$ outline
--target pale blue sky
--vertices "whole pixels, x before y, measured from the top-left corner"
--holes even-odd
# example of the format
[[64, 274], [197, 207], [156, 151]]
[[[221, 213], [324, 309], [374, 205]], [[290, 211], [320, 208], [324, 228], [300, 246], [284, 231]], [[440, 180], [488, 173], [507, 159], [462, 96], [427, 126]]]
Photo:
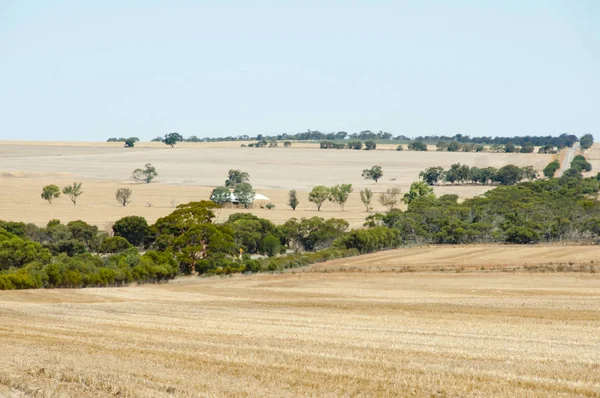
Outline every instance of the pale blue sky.
[[513, 135], [535, 134], [592, 133], [600, 140], [600, 2], [595, 0], [465, 1], [207, 1], [40, 1], [0, 0], [0, 139], [41, 139], [102, 141], [111, 136], [137, 136], [145, 140], [174, 130], [184, 135], [211, 136], [293, 133], [307, 130], [358, 132], [367, 128], [412, 136], [426, 134]]

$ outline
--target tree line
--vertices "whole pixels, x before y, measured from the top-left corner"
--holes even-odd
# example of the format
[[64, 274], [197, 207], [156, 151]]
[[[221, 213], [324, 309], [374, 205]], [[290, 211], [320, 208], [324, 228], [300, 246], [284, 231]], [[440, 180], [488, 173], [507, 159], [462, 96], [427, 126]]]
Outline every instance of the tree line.
[[[221, 137], [208, 137], [200, 138], [194, 135], [186, 138], [176, 132], [157, 137], [150, 141], [155, 142], [162, 142], [173, 147], [178, 142], [212, 142], [235, 141], [257, 141], [252, 146], [262, 147], [278, 141], [308, 141], [320, 141], [325, 143], [323, 148], [329, 148], [342, 149], [340, 141], [350, 140], [354, 142], [361, 141], [414, 143], [419, 142], [425, 144], [439, 144], [442, 148], [446, 145], [456, 148], [458, 143], [458, 150], [469, 151], [481, 151], [481, 145], [487, 145], [492, 146], [496, 152], [508, 148], [517, 147], [524, 153], [534, 147], [545, 147], [544, 151], [550, 151], [567, 147], [572, 147], [574, 143], [580, 142], [582, 149], [589, 149], [594, 141], [592, 134], [584, 134], [579, 138], [573, 134], [564, 133], [558, 136], [531, 136], [493, 137], [489, 136], [473, 137], [468, 135], [456, 134], [452, 136], [438, 135], [419, 136], [411, 138], [405, 135], [395, 135], [389, 132], [365, 130], [357, 133], [350, 134], [344, 131], [325, 133], [315, 130], [306, 130], [308, 131], [294, 134], [285, 133], [274, 135], [257, 134], [256, 136], [244, 135]], [[111, 142], [126, 142], [125, 146], [132, 147], [140, 139], [136, 137], [124, 138], [111, 137], [106, 141]]]
[[369, 228], [384, 226], [398, 230], [403, 243], [496, 243], [500, 242], [522, 244], [565, 241], [576, 242], [584, 241], [597, 242], [600, 237], [600, 204], [597, 199], [600, 187], [599, 176], [592, 178], [583, 178], [579, 170], [572, 168], [560, 178], [523, 182], [514, 186], [499, 186], [478, 197], [467, 199], [459, 203], [457, 195], [443, 195], [438, 198], [433, 195], [420, 196], [411, 201], [405, 211], [394, 209], [385, 214], [381, 213], [370, 215], [365, 225]]
[[[359, 248], [339, 245], [332, 249], [337, 240], [349, 233], [347, 220], [333, 218], [328, 220], [318, 217], [287, 220], [285, 224], [277, 226], [270, 221], [247, 213], [232, 214], [224, 223], [216, 224], [214, 210], [220, 206], [208, 200], [178, 206], [172, 213], [149, 225], [143, 217], [135, 216], [124, 217], [113, 224], [112, 236], [82, 221], [74, 221], [65, 225], [54, 219], [42, 228], [30, 224], [0, 221], [0, 289], [106, 286], [122, 286], [132, 282], [145, 283], [157, 283], [171, 279], [180, 274], [221, 274], [280, 270], [289, 267], [357, 254], [384, 246], [396, 247], [399, 241], [371, 239], [371, 246]], [[265, 254], [263, 259], [252, 259], [253, 254]]]
[[[172, 213], [149, 225], [143, 217], [129, 216], [114, 222], [112, 236], [82, 221], [74, 221], [65, 225], [54, 219], [43, 228], [19, 222], [0, 222], [0, 289], [52, 287], [121, 286], [132, 282], [155, 283], [168, 280], [179, 274], [225, 274], [237, 272], [273, 271], [341, 257], [394, 248], [404, 244], [425, 243], [447, 244], [500, 242], [526, 244], [541, 242], [572, 241], [598, 241], [600, 237], [600, 206], [597, 197], [600, 187], [600, 176], [584, 178], [582, 174], [588, 166], [578, 157], [561, 177], [501, 185], [478, 197], [459, 202], [456, 194], [436, 197], [430, 185], [424, 181], [412, 183], [410, 190], [401, 197], [398, 188], [391, 188], [380, 194], [380, 201], [389, 211], [368, 215], [363, 229], [350, 230], [347, 220], [333, 218], [328, 220], [319, 217], [291, 219], [280, 226], [249, 213], [232, 213], [224, 223], [215, 223], [215, 212], [220, 206], [212, 201], [193, 202], [178, 206]], [[352, 191], [350, 183], [323, 189], [322, 199], [335, 201]], [[244, 183], [245, 177], [233, 172], [228, 178], [230, 185]], [[360, 196], [367, 209], [373, 194], [363, 189]], [[400, 200], [408, 206], [403, 212], [395, 207]], [[264, 254], [264, 258], [252, 258], [256, 254]], [[464, 170], [461, 164], [453, 169]]]
[[537, 171], [531, 166], [520, 167], [513, 165], [508, 165], [504, 166], [499, 169], [492, 167], [481, 168], [477, 167], [471, 167], [457, 163], [451, 165], [447, 171], [442, 167], [430, 167], [420, 172], [419, 177], [421, 180], [429, 185], [438, 185], [443, 182], [451, 184], [462, 184], [469, 183], [485, 185], [497, 184], [502, 185], [514, 185], [524, 180], [533, 181], [539, 177]]

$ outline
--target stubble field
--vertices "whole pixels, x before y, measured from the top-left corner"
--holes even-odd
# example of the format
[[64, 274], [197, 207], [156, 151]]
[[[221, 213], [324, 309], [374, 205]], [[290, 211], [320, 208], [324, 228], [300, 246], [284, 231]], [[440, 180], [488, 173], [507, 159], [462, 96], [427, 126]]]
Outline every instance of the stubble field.
[[[238, 276], [226, 278], [182, 278], [168, 284], [121, 288], [0, 292], [0, 396], [18, 397], [23, 396], [249, 396], [532, 396], [598, 396], [600, 392], [600, 278], [590, 273], [541, 273], [484, 272], [450, 273], [410, 272], [324, 272], [318, 268], [277, 275]], [[458, 260], [449, 259], [446, 263], [450, 266]]]
[[[510, 163], [522, 166], [531, 165], [540, 170], [550, 161], [551, 155], [527, 154], [468, 153], [394, 151], [391, 145], [375, 151], [333, 150], [321, 150], [314, 144], [296, 144], [291, 148], [241, 148], [239, 143], [179, 143], [173, 149], [160, 143], [140, 143], [133, 149], [123, 148], [122, 143], [57, 143], [0, 141], [0, 219], [29, 222], [44, 226], [50, 219], [57, 218], [64, 222], [80, 219], [104, 228], [121, 217], [128, 215], [142, 215], [151, 222], [170, 213], [175, 205], [208, 198], [213, 187], [224, 184], [228, 169], [239, 169], [249, 172], [254, 189], [270, 198], [276, 208], [272, 210], [256, 208], [252, 210], [256, 215], [281, 223], [292, 217], [343, 217], [354, 227], [362, 226], [366, 213], [357, 191], [368, 186], [375, 192], [381, 192], [390, 187], [400, 187], [405, 193], [423, 169], [433, 166], [447, 167], [457, 162], [479, 167], [500, 167]], [[331, 186], [349, 182], [355, 186], [343, 213], [334, 203], [326, 203], [320, 213], [308, 200], [307, 193], [316, 185]], [[39, 198], [43, 185], [54, 183], [61, 187], [82, 180], [84, 193], [75, 207], [65, 196], [55, 200], [51, 205]], [[129, 178], [135, 168], [143, 167], [147, 163], [153, 163], [159, 174], [155, 182], [148, 184], [135, 184]], [[462, 199], [484, 193], [490, 187], [474, 186], [441, 186], [435, 188], [437, 194], [457, 193]], [[125, 209], [116, 202], [113, 195], [119, 186], [133, 189], [133, 202]], [[378, 184], [361, 178], [362, 170], [380, 164], [384, 170], [384, 176]], [[300, 206], [294, 213], [287, 205], [287, 194], [291, 188], [300, 192]], [[231, 213], [240, 209], [223, 209], [219, 215], [223, 220]], [[375, 199], [373, 206], [375, 211], [384, 210]]]

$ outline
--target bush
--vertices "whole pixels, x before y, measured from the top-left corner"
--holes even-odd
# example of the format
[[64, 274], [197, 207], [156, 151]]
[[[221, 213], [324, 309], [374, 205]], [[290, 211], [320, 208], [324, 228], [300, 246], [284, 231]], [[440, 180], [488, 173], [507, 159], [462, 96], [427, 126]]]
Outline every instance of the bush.
[[365, 142], [365, 150], [375, 150], [377, 146], [376, 142], [371, 140]]
[[417, 151], [427, 151], [427, 145], [425, 144], [421, 141], [415, 140], [416, 141], [411, 141], [408, 146], [409, 151], [410, 150]]

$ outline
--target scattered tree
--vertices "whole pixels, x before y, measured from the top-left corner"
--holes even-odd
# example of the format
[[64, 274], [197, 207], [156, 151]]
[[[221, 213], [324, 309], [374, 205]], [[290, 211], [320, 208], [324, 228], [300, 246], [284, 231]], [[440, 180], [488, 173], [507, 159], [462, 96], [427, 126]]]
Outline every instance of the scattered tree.
[[123, 206], [127, 206], [131, 201], [132, 190], [128, 188], [118, 188], [115, 194], [115, 199], [116, 197], [117, 202]]
[[229, 188], [236, 188], [238, 184], [244, 183], [248, 183], [249, 181], [249, 173], [238, 170], [231, 169], [228, 173], [228, 177], [226, 181], [225, 182], [225, 186]]
[[126, 138], [124, 145], [124, 147], [133, 148], [135, 145], [136, 141], [136, 137], [131, 137], [127, 139]]
[[144, 169], [139, 168], [134, 170], [131, 177], [134, 181], [139, 182], [143, 182], [150, 183], [158, 174], [155, 168], [151, 163], [147, 163], [144, 167]]
[[214, 202], [220, 206], [224, 205], [226, 203], [231, 202], [231, 193], [229, 188], [222, 186], [220, 187], [216, 187], [212, 192], [210, 196], [210, 200]]
[[350, 149], [358, 150], [362, 149], [363, 145], [363, 144], [361, 141], [357, 140], [352, 140], [354, 141], [349, 141], [346, 145], [347, 148]]
[[272, 203], [268, 203], [265, 207], [269, 210], [271, 210], [276, 207], [276, 205]]
[[587, 149], [591, 148], [594, 142], [594, 137], [590, 134], [584, 134], [580, 139], [580, 145], [582, 149]]
[[58, 198], [60, 195], [60, 189], [57, 185], [51, 184], [43, 187], [43, 190], [41, 195], [42, 199], [46, 200], [51, 204], [53, 199]]
[[389, 188], [384, 192], [380, 193], [379, 198], [379, 202], [390, 211], [395, 208], [398, 202], [399, 198], [398, 198], [401, 192], [399, 188]]
[[238, 184], [235, 188], [233, 192], [235, 196], [240, 204], [244, 205], [245, 208], [248, 208], [250, 204], [254, 201], [255, 196], [255, 192], [251, 184], [247, 182], [243, 182]]
[[375, 150], [377, 146], [376, 142], [371, 140], [365, 142], [365, 150]]
[[287, 148], [292, 146], [292, 142], [290, 141], [285, 141], [284, 143], [284, 147], [286, 147]]
[[84, 192], [80, 190], [83, 183], [79, 182], [80, 183], [74, 182], [73, 185], [69, 185], [64, 187], [62, 191], [62, 193], [68, 196], [73, 203], [75, 206], [76, 204], [77, 198]]
[[340, 184], [342, 185], [337, 185], [331, 188], [330, 189], [330, 193], [329, 200], [334, 203], [340, 205], [342, 211], [344, 210], [344, 206], [349, 197], [350, 193], [353, 192], [352, 184]]
[[182, 135], [178, 133], [174, 132], [175, 133], [170, 133], [166, 134], [162, 140], [162, 142], [173, 147], [176, 143], [184, 140]]
[[538, 174], [536, 170], [531, 166], [526, 166], [521, 168], [521, 174], [523, 178], [529, 181], [532, 181], [538, 178]]
[[319, 212], [322, 205], [325, 201], [329, 199], [330, 195], [330, 189], [324, 186], [316, 186], [310, 191], [308, 198], [309, 201], [316, 204]]
[[379, 179], [383, 176], [383, 171], [381, 166], [374, 166], [370, 169], [364, 169], [362, 173], [362, 177], [365, 179], [369, 179], [373, 180], [377, 183]]
[[372, 191], [368, 188], [364, 188], [366, 189], [360, 191], [360, 197], [362, 202], [365, 206], [366, 207], [366, 211], [369, 212], [372, 210], [371, 203], [373, 195]]
[[404, 149], [403, 145], [401, 144], [400, 144], [396, 147], [396, 151], [403, 151]]
[[289, 193], [289, 199], [288, 203], [290, 207], [294, 210], [296, 210], [296, 209], [299, 204], [299, 199], [298, 199], [296, 190], [290, 190]]
[[427, 151], [427, 145], [421, 141], [417, 140], [413, 141], [411, 141], [408, 146], [409, 151], [410, 150], [417, 151]]

